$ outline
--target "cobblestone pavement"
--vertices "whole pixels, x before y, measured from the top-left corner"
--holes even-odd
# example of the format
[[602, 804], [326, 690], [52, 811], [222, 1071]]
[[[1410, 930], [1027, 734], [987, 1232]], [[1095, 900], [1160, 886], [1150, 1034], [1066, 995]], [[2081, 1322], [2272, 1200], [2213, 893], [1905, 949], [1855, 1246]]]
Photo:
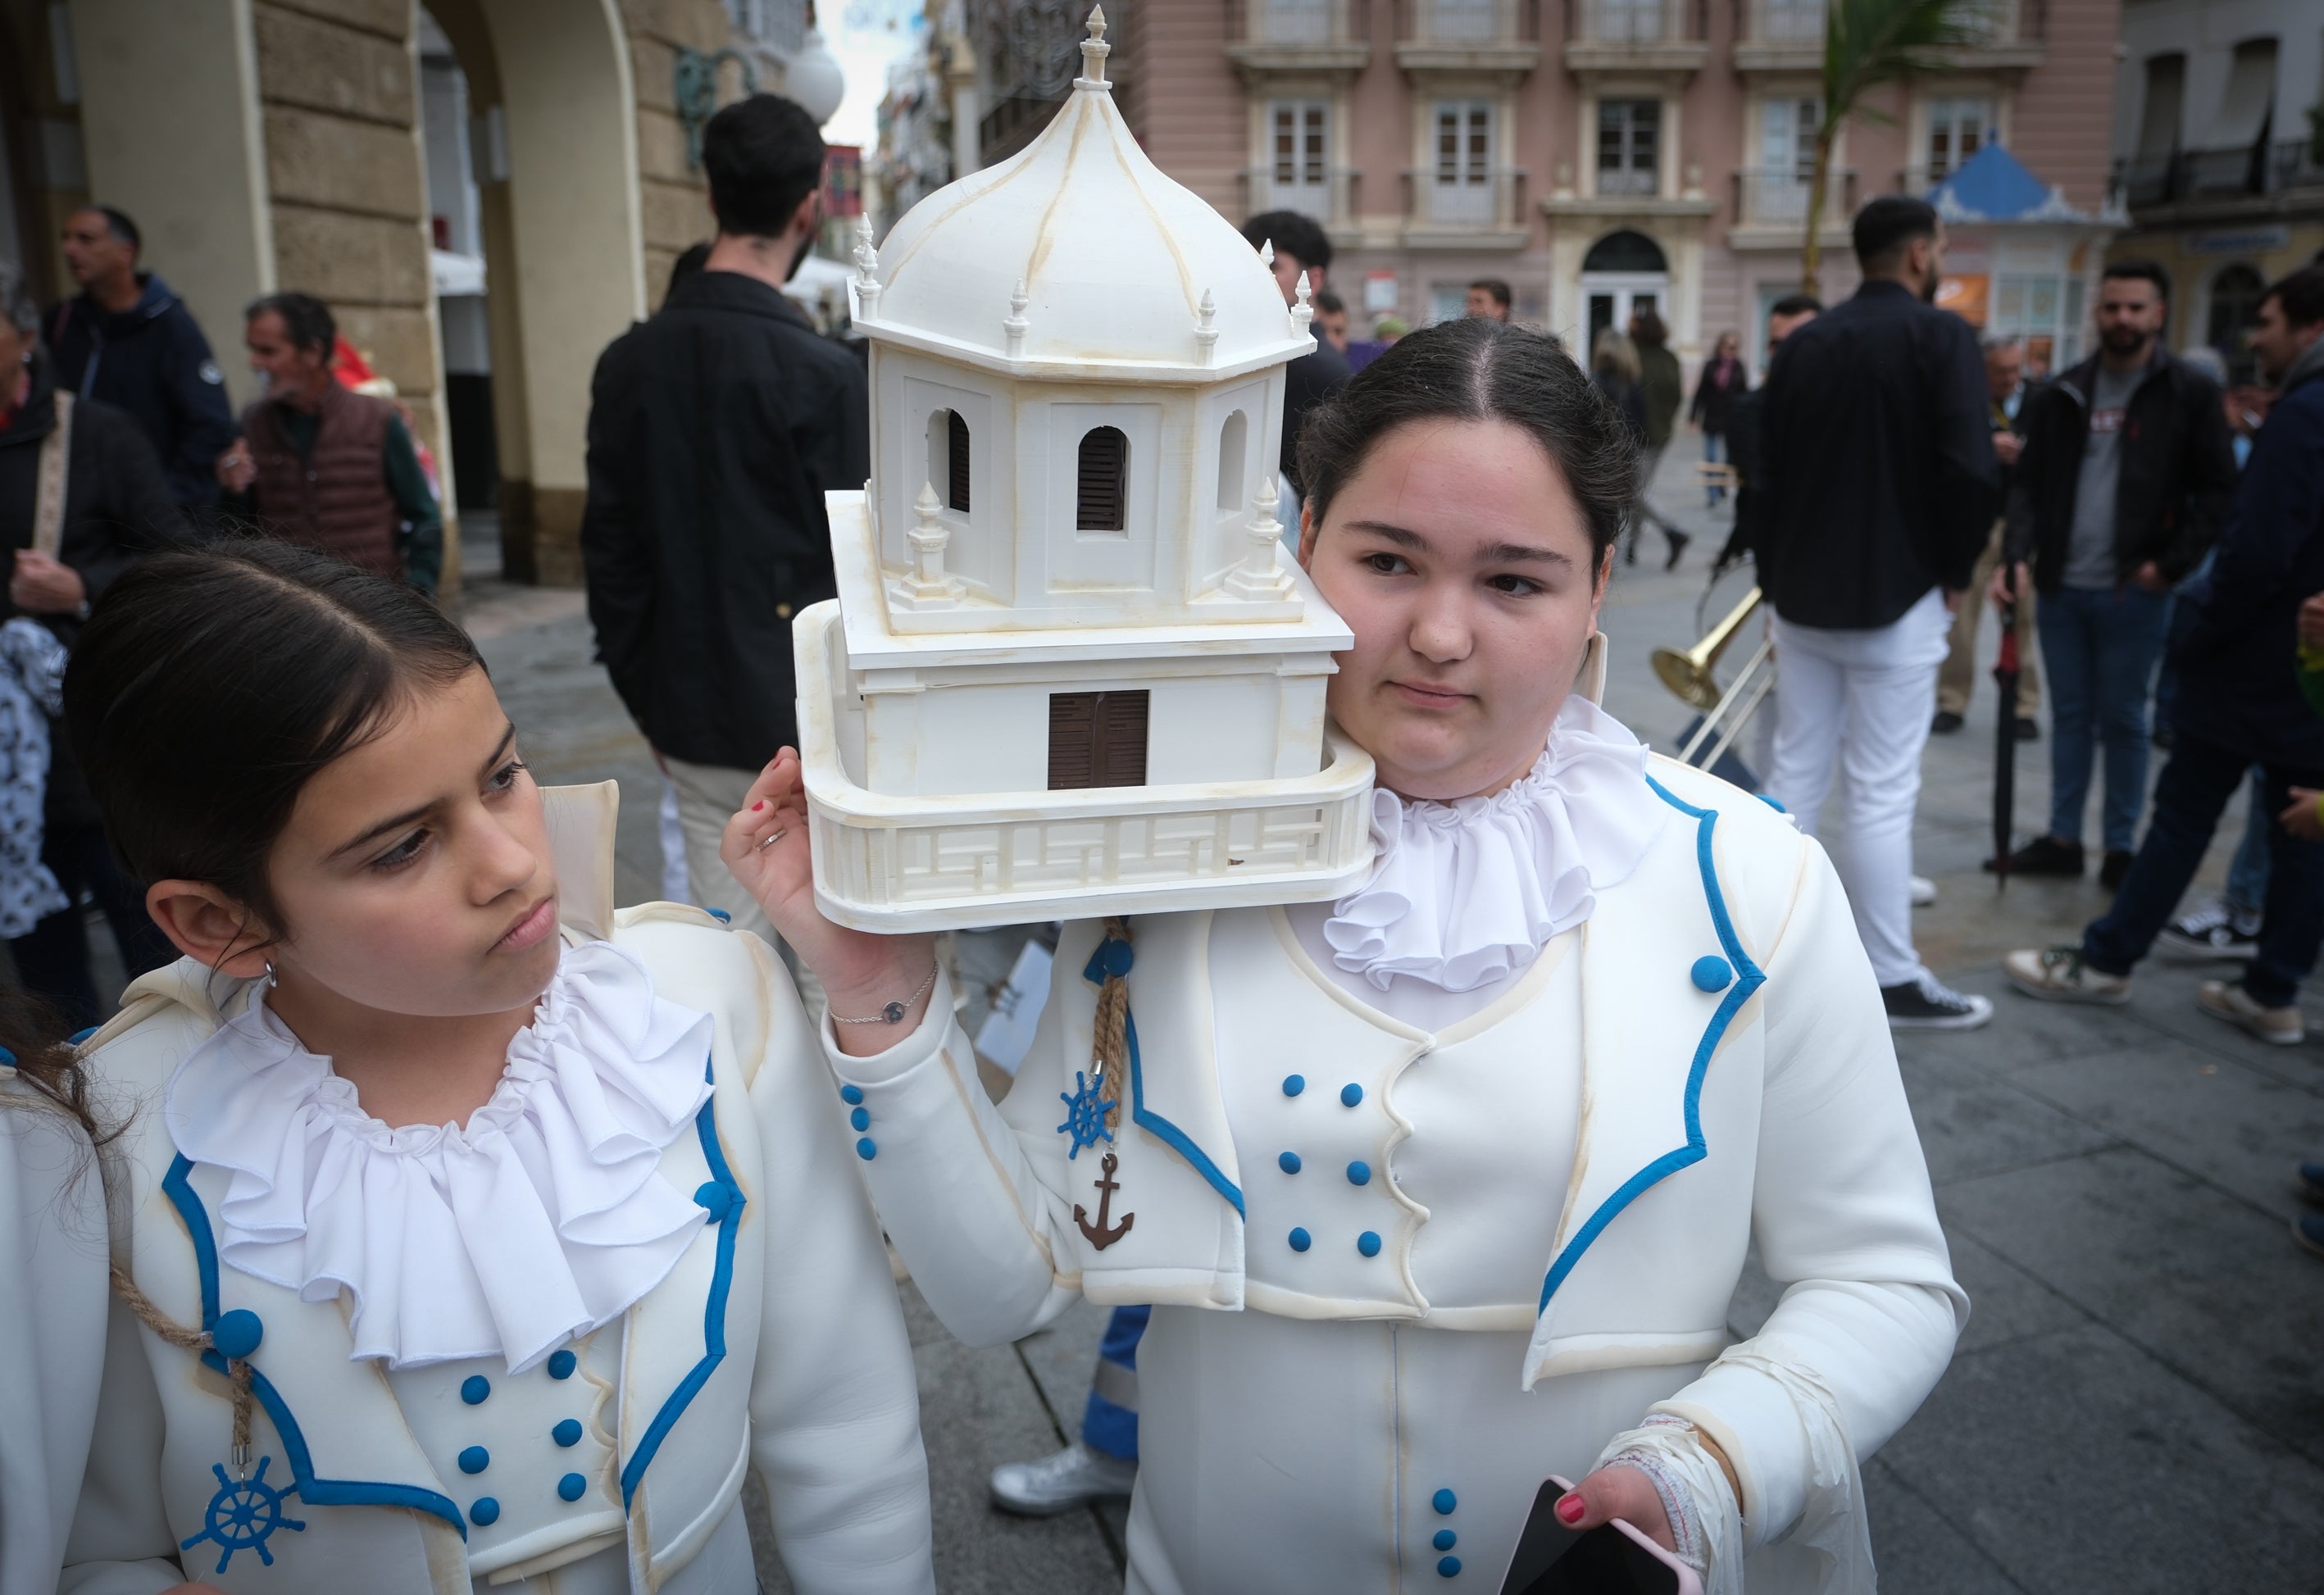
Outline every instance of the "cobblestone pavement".
[[[2324, 991], [2304, 993], [2312, 1035], [2301, 1047], [2269, 1047], [2199, 1013], [2191, 998], [2202, 969], [2151, 963], [2127, 1007], [2095, 1010], [2034, 1003], [2004, 988], [1996, 962], [2008, 947], [2070, 940], [2104, 903], [2095, 881], [2014, 881], [2002, 895], [1977, 866], [1988, 850], [1993, 688], [1983, 680], [1965, 731], [1931, 741], [1916, 837], [1920, 871], [1939, 882], [1941, 899], [1916, 918], [1923, 958], [1957, 985], [1994, 995], [1998, 1013], [1984, 1031], [1904, 1038], [1898, 1052], [1973, 1318], [1949, 1373], [1921, 1413], [1866, 1470], [1884, 1587], [1924, 1595], [2316, 1590], [2324, 1558], [2324, 1376], [2316, 1351], [2324, 1315], [2324, 1264], [2291, 1241], [2292, 1163], [2324, 1151]], [[946, 1591], [1100, 1595], [1120, 1589], [1122, 1514], [1119, 1507], [1027, 1522], [989, 1509], [983, 1481], [995, 1464], [1045, 1453], [1074, 1434], [1104, 1314], [1085, 1305], [1015, 1347], [976, 1352], [953, 1341], [907, 1287], [934, 1488], [939, 1586]], [[593, 662], [579, 596], [477, 583], [466, 608], [535, 769], [547, 782], [619, 779], [625, 798], [617, 857], [622, 901], [656, 895], [659, 869], [652, 759]], [[1649, 649], [1693, 640], [1702, 572], [1727, 528], [1690, 489], [1683, 437], [1655, 495], [1668, 512], [1701, 532], [1680, 572], [1623, 567], [1603, 617], [1614, 650], [1608, 705], [1650, 742], [1671, 746], [1687, 715], [1652, 678]], [[2047, 744], [2020, 748], [2020, 836], [2047, 814]], [[1748, 1334], [1772, 1306], [1773, 1288], [1755, 1275], [1738, 1293], [1729, 1323]], [[2216, 888], [2234, 840], [2233, 824], [2216, 844], [2200, 892]]]

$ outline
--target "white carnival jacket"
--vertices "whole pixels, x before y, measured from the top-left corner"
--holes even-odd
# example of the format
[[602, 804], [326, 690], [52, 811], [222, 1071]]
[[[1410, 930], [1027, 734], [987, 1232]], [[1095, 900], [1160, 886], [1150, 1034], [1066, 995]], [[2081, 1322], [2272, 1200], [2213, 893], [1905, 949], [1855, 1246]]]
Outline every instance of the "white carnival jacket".
[[[1457, 1541], [1434, 1571], [1455, 1579], [1470, 1549], [1505, 1552], [1538, 1471], [1486, 1523], [1451, 1484], [1595, 1449], [1654, 1408], [1684, 1415], [1721, 1443], [1741, 1478], [1748, 1545], [1757, 1548], [1798, 1525], [1831, 1471], [1798, 1396], [1817, 1388], [1858, 1456], [1870, 1453], [1913, 1413], [1947, 1364], [1968, 1305], [1952, 1277], [1877, 990], [1824, 853], [1769, 806], [1695, 770], [1655, 758], [1647, 773], [1670, 818], [1632, 876], [1598, 896], [1593, 915], [1488, 1011], [1434, 1036], [1370, 1012], [1309, 965], [1275, 909], [1139, 918], [1127, 946], [1087, 923], [1066, 927], [1048, 1011], [1012, 1092], [996, 1110], [979, 1089], [968, 1040], [940, 1011], [917, 1036], [868, 1059], [825, 1048], [856, 1117], [858, 1160], [891, 1239], [936, 1314], [971, 1343], [1000, 1343], [1042, 1325], [1078, 1294], [1098, 1303], [1157, 1305], [1140, 1369], [1147, 1425], [1171, 1434], [1171, 1467], [1235, 1474], [1250, 1492], [1275, 1488], [1264, 1467], [1236, 1474], [1235, 1456], [1265, 1453], [1388, 1550], [1389, 1590]], [[1564, 1191], [1526, 1188], [1522, 1158], [1498, 1187], [1530, 1203], [1501, 1225], [1522, 1247], [1427, 1240], [1462, 1215], [1430, 1210], [1397, 1162], [1434, 1137], [1439, 1179], [1467, 1140], [1507, 1148], [1509, 1092], [1462, 1083], [1524, 1083], [1528, 1057], [1579, 1050], [1579, 1147], [1545, 1149], [1543, 1164], [1572, 1169]], [[1139, 1489], [1171, 1499], [1131, 1523], [1131, 1589], [1297, 1588], [1335, 1549], [1314, 1537], [1285, 1567], [1280, 1511], [1229, 1529], [1235, 1495], [1161, 1480], [1149, 1450]], [[1134, 1039], [1116, 1137], [1074, 1149], [1075, 1100], [1085, 1089], [1100, 978], [1125, 964]], [[1726, 1316], [1752, 1240], [1784, 1296], [1757, 1337], [1730, 1348]], [[1579, 1452], [1528, 1450], [1512, 1411], [1550, 1426], [1598, 1427]], [[1468, 1420], [1434, 1437], [1412, 1394], [1430, 1381]], [[1245, 1310], [1287, 1327], [1231, 1337], [1211, 1313]], [[1379, 1423], [1350, 1431], [1342, 1411], [1379, 1405]], [[1388, 1459], [1376, 1469], [1353, 1458], [1374, 1432]], [[1140, 1558], [1141, 1530], [1180, 1543]], [[1222, 1563], [1215, 1541], [1240, 1532], [1250, 1541]]]
[[549, 1528], [479, 1564], [471, 1543], [475, 1487], [431, 1464], [378, 1362], [354, 1360], [344, 1308], [219, 1266], [213, 1220], [227, 1176], [177, 1152], [158, 1108], [177, 1064], [217, 1028], [236, 991], [186, 961], [134, 983], [123, 1013], [87, 1044], [87, 1062], [106, 1102], [138, 1110], [109, 1162], [115, 1257], [161, 1311], [181, 1324], [207, 1327], [236, 1308], [257, 1314], [253, 1453], [270, 1459], [286, 1526], [214, 1572], [217, 1549], [267, 1526], [217, 1523], [232, 1412], [222, 1361], [172, 1348], [115, 1305], [108, 1341], [78, 1348], [106, 1364], [104, 1409], [60, 1587], [75, 1595], [157, 1591], [189, 1576], [231, 1590], [463, 1595], [493, 1577], [528, 1577], [609, 1544], [625, 1547], [630, 1590], [652, 1591], [679, 1575], [728, 1519], [752, 1467], [764, 1479], [784, 1562], [800, 1591], [932, 1592], [929, 1507], [909, 1344], [878, 1229], [846, 1165], [840, 1118], [809, 1023], [771, 950], [696, 909], [662, 903], [612, 911], [613, 788], [548, 793], [567, 938], [606, 939], [643, 963], [659, 997], [713, 1018], [709, 1101], [661, 1157], [661, 1176], [706, 1210], [703, 1227], [668, 1277], [621, 1316], [618, 1378], [569, 1382], [576, 1414], [612, 1435], [610, 1478], [576, 1507], [570, 1530]]

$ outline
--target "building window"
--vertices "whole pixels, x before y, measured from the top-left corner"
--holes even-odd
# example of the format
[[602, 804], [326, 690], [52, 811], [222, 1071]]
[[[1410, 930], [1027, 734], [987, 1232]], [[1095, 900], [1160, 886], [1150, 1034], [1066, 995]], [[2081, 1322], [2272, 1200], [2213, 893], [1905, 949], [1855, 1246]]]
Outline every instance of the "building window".
[[1927, 180], [1932, 185], [1941, 181], [1962, 165], [1994, 137], [1994, 106], [1988, 97], [1950, 97], [1930, 102]]
[[1499, 26], [1495, 0], [1422, 0], [1428, 20], [1426, 36], [1433, 41], [1443, 43], [1490, 43], [1499, 36]]
[[1080, 530], [1119, 533], [1126, 530], [1126, 481], [1129, 444], [1125, 434], [1113, 427], [1101, 427], [1085, 433], [1080, 443], [1078, 455], [1076, 528]]
[[1270, 108], [1270, 172], [1275, 207], [1297, 209], [1311, 214], [1325, 209], [1320, 199], [1328, 188], [1328, 106], [1322, 101], [1276, 102]]
[[1766, 41], [1821, 41], [1825, 34], [1825, 7], [1822, 0], [1761, 0], [1757, 11], [1758, 39]]
[[2248, 383], [2254, 380], [2256, 364], [2248, 348], [2248, 332], [2257, 325], [2259, 304], [2265, 287], [2261, 274], [2248, 263], [2234, 263], [2220, 269], [2213, 279], [2208, 300], [2206, 344], [2218, 351], [2228, 365], [2232, 382]]
[[1259, 0], [1259, 36], [1270, 42], [1295, 43], [1321, 43], [1329, 41], [1331, 32], [1330, 0]]
[[1492, 220], [1492, 106], [1487, 102], [1442, 102], [1434, 106], [1434, 167], [1431, 198], [1431, 219], [1442, 223], [1484, 224]]
[[1048, 789], [1058, 790], [1146, 785], [1149, 694], [1146, 690], [1051, 694], [1049, 701]]
[[1239, 410], [1231, 414], [1222, 425], [1220, 438], [1216, 499], [1217, 508], [1222, 512], [1239, 510], [1242, 503], [1249, 423], [1245, 412]]
[[936, 490], [945, 508], [965, 514], [971, 510], [971, 461], [969, 428], [956, 410], [936, 410], [930, 418], [927, 434], [927, 483]]
[[1597, 189], [1600, 195], [1651, 196], [1659, 191], [1659, 99], [1609, 99], [1600, 101]]

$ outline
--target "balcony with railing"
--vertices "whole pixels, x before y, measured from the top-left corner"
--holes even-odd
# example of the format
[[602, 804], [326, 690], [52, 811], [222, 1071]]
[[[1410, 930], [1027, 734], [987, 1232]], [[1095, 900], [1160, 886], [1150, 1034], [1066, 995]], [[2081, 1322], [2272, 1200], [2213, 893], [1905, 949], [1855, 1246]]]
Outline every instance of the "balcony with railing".
[[1734, 66], [1741, 72], [1812, 72], [1821, 68], [1826, 23], [1825, 0], [1744, 0], [1739, 33], [1733, 51]]
[[2324, 186], [2324, 160], [2319, 161], [2313, 140], [2302, 139], [2234, 148], [2175, 152], [2166, 156], [2143, 157], [2117, 163], [2113, 179], [2116, 194], [2132, 211], [2179, 205], [2232, 210], [2240, 200], [2270, 200], [2291, 190]]
[[[1738, 170], [1734, 172], [1729, 241], [1729, 248], [1799, 248], [1806, 224], [1811, 188], [1809, 174], [1789, 171]], [[1857, 172], [1849, 169], [1836, 169], [1829, 173], [1821, 231], [1828, 235], [1827, 243], [1844, 237], [1857, 205]]]
[[1356, 0], [1228, 0], [1229, 59], [1247, 79], [1276, 73], [1353, 77], [1369, 63], [1371, 47], [1366, 26], [1370, 7]]
[[1539, 0], [1397, 0], [1396, 55], [1399, 66], [1408, 73], [1501, 76], [1513, 82], [1536, 69], [1540, 59]]
[[1457, 180], [1443, 180], [1436, 168], [1405, 171], [1407, 220], [1402, 240], [1407, 249], [1521, 250], [1528, 240], [1528, 218], [1525, 208], [1524, 188], [1527, 174], [1523, 169], [1496, 168], [1469, 173]]
[[1563, 51], [1567, 68], [1573, 72], [1691, 72], [1700, 69], [1708, 57], [1706, 0], [1569, 0], [1566, 9], [1568, 31]]
[[1360, 212], [1361, 171], [1344, 167], [1327, 167], [1321, 181], [1285, 179], [1276, 162], [1267, 161], [1246, 168], [1237, 175], [1243, 189], [1242, 215], [1275, 210], [1292, 210], [1323, 223], [1327, 228], [1351, 226]]

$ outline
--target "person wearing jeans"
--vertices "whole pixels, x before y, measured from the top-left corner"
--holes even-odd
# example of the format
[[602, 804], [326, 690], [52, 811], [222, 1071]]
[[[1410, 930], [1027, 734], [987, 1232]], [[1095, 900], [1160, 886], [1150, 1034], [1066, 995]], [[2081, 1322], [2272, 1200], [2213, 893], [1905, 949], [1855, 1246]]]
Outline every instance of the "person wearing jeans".
[[1139, 1422], [1137, 1354], [1152, 1307], [1141, 1305], [1114, 1307], [1104, 1332], [1083, 1417], [1080, 1440], [1045, 1458], [998, 1467], [989, 1480], [993, 1505], [1019, 1516], [1050, 1516], [1102, 1499], [1128, 1498], [1137, 1477]]
[[2101, 833], [2107, 855], [2127, 857], [2136, 847], [2137, 825], [2144, 804], [2149, 742], [2147, 700], [2163, 641], [2167, 596], [2132, 585], [2112, 589], [2062, 587], [2043, 599], [2039, 640], [2050, 677], [2052, 706], [2052, 799], [2048, 837], [2078, 838], [2098, 753], [2103, 749], [2104, 776]]

